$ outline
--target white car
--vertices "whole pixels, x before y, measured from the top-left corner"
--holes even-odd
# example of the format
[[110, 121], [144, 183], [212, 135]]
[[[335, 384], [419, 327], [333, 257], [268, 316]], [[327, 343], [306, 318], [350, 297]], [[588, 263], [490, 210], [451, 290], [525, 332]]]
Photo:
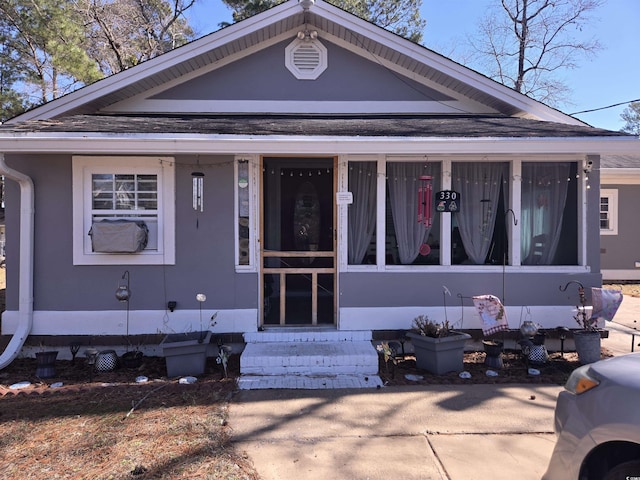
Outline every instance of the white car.
[[557, 442], [543, 480], [640, 480], [640, 352], [607, 359], [577, 368], [570, 376], [563, 392], [558, 397], [555, 412], [555, 427]]

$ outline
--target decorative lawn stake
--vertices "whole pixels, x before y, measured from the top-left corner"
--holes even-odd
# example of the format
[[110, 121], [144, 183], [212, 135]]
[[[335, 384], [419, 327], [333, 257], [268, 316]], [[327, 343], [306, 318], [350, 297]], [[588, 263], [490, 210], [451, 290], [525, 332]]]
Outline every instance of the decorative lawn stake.
[[417, 219], [418, 223], [422, 223], [427, 228], [431, 227], [433, 219], [432, 214], [433, 189], [432, 182], [432, 176], [428, 176], [424, 175], [419, 177], [418, 196], [418, 212]]

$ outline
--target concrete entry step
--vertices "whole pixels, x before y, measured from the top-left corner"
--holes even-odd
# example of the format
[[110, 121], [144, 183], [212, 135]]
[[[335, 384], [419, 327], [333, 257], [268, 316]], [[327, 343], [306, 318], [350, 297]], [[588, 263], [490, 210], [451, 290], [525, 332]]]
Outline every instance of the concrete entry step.
[[240, 372], [239, 389], [294, 388], [300, 389], [347, 388], [373, 388], [383, 384], [378, 376], [378, 354], [371, 341], [371, 332], [342, 332], [334, 330], [291, 329], [282, 329], [278, 331], [260, 332], [245, 334], [246, 345], [240, 359]]
[[339, 342], [368, 341], [372, 340], [372, 331], [340, 331], [333, 328], [286, 327], [283, 328], [271, 328], [258, 332], [245, 333], [244, 338], [246, 343], [283, 342]]
[[243, 390], [272, 389], [298, 389], [315, 390], [330, 389], [353, 388], [377, 388], [382, 387], [382, 382], [378, 375], [364, 376], [366, 375], [345, 375], [323, 376], [297, 375], [244, 375], [239, 378], [238, 385], [239, 389]]

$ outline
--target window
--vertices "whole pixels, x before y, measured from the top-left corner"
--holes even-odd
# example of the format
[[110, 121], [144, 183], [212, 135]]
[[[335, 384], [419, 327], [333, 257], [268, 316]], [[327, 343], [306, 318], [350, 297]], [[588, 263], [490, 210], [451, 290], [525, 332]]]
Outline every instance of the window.
[[600, 233], [603, 235], [618, 235], [618, 189], [601, 189], [600, 196]]
[[251, 233], [252, 206], [251, 199], [251, 195], [253, 188], [251, 162], [247, 156], [240, 158], [236, 158], [236, 213], [237, 223], [236, 227], [237, 253], [236, 266], [248, 266], [252, 264]]
[[[349, 255], [344, 263], [349, 266], [375, 265], [378, 270], [395, 270], [446, 267], [477, 269], [490, 265], [529, 266], [580, 266], [580, 230], [584, 231], [582, 205], [584, 178], [580, 174], [580, 161], [523, 161], [518, 159], [503, 161], [455, 159], [429, 160], [390, 156], [374, 161], [354, 156], [349, 159], [343, 184], [354, 197], [349, 205], [344, 225], [348, 234], [344, 244]], [[601, 203], [601, 228], [616, 229], [617, 195], [608, 195]], [[432, 195], [430, 222], [424, 222], [424, 184], [425, 180]], [[434, 198], [439, 191], [456, 196], [456, 200], [445, 206]]]
[[348, 187], [353, 196], [353, 202], [348, 207], [348, 261], [349, 265], [376, 264], [376, 242], [375, 238], [376, 224], [376, 206], [377, 162], [349, 162]]
[[568, 162], [556, 163], [522, 163], [521, 224], [521, 256], [523, 265], [577, 265], [577, 232], [578, 228], [577, 213], [577, 199], [578, 185], [577, 164]]
[[451, 252], [452, 263], [477, 265], [490, 264], [500, 264], [506, 261], [507, 242], [504, 216], [501, 212], [505, 212], [505, 199], [507, 195], [509, 164], [500, 162], [454, 162], [452, 166], [452, 189], [460, 194], [460, 210], [452, 215]]
[[[440, 185], [441, 170], [440, 163], [396, 162], [387, 162], [386, 214], [385, 219], [386, 231], [385, 244], [386, 248], [385, 255], [387, 264], [406, 265], [439, 265], [439, 248], [440, 214], [436, 214], [433, 198]], [[421, 212], [424, 207], [427, 211]]]
[[[73, 241], [74, 265], [113, 264], [171, 264], [175, 263], [174, 226], [174, 172], [173, 159], [153, 157], [73, 157], [73, 188], [74, 222]], [[146, 223], [148, 230], [148, 241], [144, 250], [136, 254], [100, 253], [92, 251], [91, 238], [88, 234], [93, 223], [106, 220], [126, 220]]]

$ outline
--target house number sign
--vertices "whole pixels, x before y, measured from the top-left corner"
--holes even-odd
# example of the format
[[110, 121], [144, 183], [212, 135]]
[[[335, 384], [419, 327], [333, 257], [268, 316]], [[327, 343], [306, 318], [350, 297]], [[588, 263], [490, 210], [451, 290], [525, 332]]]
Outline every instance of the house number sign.
[[450, 190], [444, 190], [435, 193], [435, 201], [436, 211], [441, 212], [459, 212], [460, 208], [460, 196], [459, 192], [454, 191]]

